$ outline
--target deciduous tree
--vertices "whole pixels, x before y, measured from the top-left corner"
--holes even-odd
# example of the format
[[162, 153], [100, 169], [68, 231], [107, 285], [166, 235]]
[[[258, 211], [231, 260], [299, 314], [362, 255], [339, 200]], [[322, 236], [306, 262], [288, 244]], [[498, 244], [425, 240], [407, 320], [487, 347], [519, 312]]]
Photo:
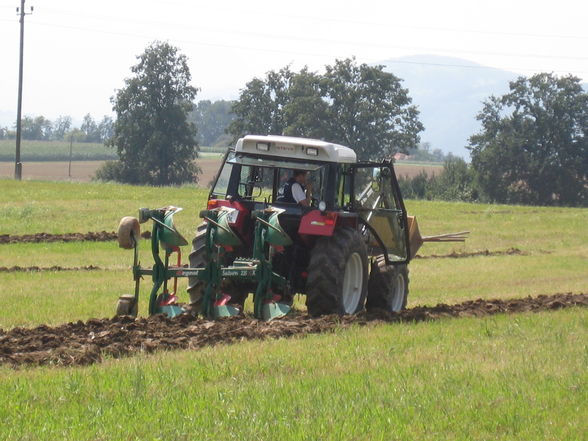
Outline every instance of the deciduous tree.
[[588, 95], [581, 86], [579, 78], [572, 76], [558, 77], [552, 74], [542, 73], [529, 78], [521, 77], [510, 83], [510, 92], [500, 97], [489, 97], [478, 116], [482, 124], [482, 131], [470, 138], [472, 164], [475, 170], [479, 187], [489, 199], [500, 202], [551, 205], [587, 205], [588, 198]]
[[401, 81], [392, 74], [384, 71], [382, 66], [358, 65], [354, 59], [338, 60], [333, 66], [327, 66], [324, 74], [310, 72], [306, 67], [296, 74], [287, 67], [279, 71], [270, 71], [264, 79], [257, 78], [247, 83], [233, 109], [237, 117], [228, 130], [235, 138], [247, 134], [281, 134], [312, 137], [345, 144], [355, 149], [361, 159], [371, 159], [388, 157], [399, 151], [405, 152], [419, 143], [419, 132], [424, 129], [418, 118], [418, 111], [411, 101], [407, 89], [401, 88]]
[[125, 80], [125, 86], [116, 93], [112, 100], [113, 108], [117, 115], [112, 136], [107, 144], [116, 147], [120, 160], [117, 164], [110, 164], [104, 173], [98, 173], [96, 177], [104, 179], [114, 179], [125, 182], [140, 184], [165, 185], [196, 181], [199, 170], [194, 162], [197, 155], [196, 130], [194, 125], [187, 120], [188, 114], [193, 108], [193, 102], [198, 90], [190, 85], [191, 77], [186, 56], [179, 53], [177, 48], [165, 42], [154, 42], [138, 58], [139, 62], [130, 69], [134, 75]]

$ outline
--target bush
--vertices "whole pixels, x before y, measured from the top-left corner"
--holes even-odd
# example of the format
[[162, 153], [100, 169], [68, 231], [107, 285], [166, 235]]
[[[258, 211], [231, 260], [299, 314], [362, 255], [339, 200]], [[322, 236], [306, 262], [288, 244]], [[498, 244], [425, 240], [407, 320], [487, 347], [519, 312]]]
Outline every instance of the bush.
[[478, 192], [475, 186], [472, 168], [462, 159], [450, 155], [445, 161], [443, 171], [439, 176], [433, 176], [429, 177], [426, 172], [422, 171], [412, 179], [401, 177], [399, 181], [400, 188], [403, 196], [408, 199], [444, 200], [451, 201], [464, 201], [469, 202], [478, 200]]
[[96, 172], [95, 177], [94, 175], [93, 180], [122, 182], [123, 172], [123, 166], [121, 162], [116, 160], [111, 160], [105, 162]]

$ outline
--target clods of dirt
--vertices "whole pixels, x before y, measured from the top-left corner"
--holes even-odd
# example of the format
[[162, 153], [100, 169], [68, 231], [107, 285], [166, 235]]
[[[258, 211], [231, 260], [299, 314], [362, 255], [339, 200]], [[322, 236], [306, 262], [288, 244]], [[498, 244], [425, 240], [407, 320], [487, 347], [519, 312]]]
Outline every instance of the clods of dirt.
[[312, 318], [307, 315], [293, 315], [267, 323], [248, 317], [235, 317], [212, 321], [194, 318], [188, 314], [171, 319], [161, 315], [144, 318], [118, 317], [110, 319], [92, 319], [85, 322], [80, 321], [53, 327], [43, 325], [35, 328], [14, 328], [8, 331], [0, 330], [0, 363], [17, 367], [23, 365], [50, 365], [59, 366], [86, 365], [102, 361], [106, 357], [118, 358], [140, 352], [151, 352], [159, 350], [186, 349], [194, 350], [207, 346], [233, 343], [246, 340], [290, 337], [296, 335], [323, 333], [354, 324], [365, 325], [371, 322], [411, 322], [453, 317], [480, 317], [500, 313], [533, 312], [579, 306], [588, 306], [588, 294], [565, 293], [513, 299], [473, 300], [452, 305], [440, 304], [433, 306], [417, 306], [398, 313], [391, 313], [379, 310], [362, 313], [354, 316], [326, 316]]

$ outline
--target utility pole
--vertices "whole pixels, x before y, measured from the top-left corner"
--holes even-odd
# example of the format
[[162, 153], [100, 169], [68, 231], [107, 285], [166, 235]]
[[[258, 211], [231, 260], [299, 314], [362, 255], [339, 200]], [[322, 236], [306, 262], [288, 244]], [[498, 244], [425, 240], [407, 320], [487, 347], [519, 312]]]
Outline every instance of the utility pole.
[[23, 60], [24, 38], [24, 20], [25, 16], [33, 13], [33, 7], [30, 8], [30, 13], [25, 13], [25, 0], [21, 0], [21, 5], [19, 9], [17, 6], [17, 14], [20, 15], [20, 46], [19, 69], [18, 101], [17, 114], [16, 141], [15, 168], [15, 180], [22, 180], [22, 165], [20, 156], [21, 138], [21, 128], [22, 106], [22, 95], [23, 73]]

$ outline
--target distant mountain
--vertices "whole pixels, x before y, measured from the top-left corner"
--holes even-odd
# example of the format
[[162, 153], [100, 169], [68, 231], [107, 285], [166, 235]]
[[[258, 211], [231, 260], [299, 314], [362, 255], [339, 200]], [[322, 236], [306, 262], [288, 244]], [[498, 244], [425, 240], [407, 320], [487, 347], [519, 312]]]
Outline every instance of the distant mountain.
[[421, 142], [429, 142], [432, 149], [438, 149], [468, 158], [468, 152], [465, 148], [468, 142], [468, 138], [479, 130], [480, 126], [475, 117], [482, 107], [482, 102], [492, 95], [502, 95], [509, 91], [509, 83], [520, 75], [498, 69], [486, 67], [463, 59], [429, 55], [420, 55], [387, 60], [377, 63], [386, 66], [385, 70], [404, 80], [403, 84], [409, 91], [411, 97], [420, 110], [420, 118], [426, 130], [421, 134]]

